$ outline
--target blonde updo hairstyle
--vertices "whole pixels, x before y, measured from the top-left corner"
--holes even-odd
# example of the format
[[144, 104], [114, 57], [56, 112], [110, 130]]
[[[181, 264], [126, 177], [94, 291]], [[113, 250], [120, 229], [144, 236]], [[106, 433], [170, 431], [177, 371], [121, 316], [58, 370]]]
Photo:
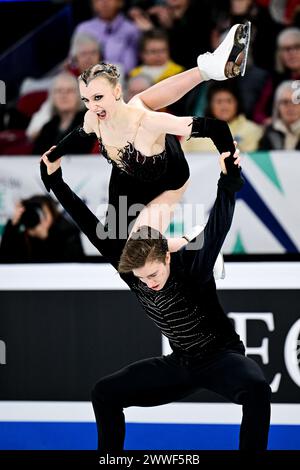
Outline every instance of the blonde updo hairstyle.
[[113, 88], [119, 83], [120, 74], [117, 67], [113, 64], [107, 63], [102, 62], [102, 63], [94, 65], [85, 70], [79, 77], [79, 80], [82, 80], [87, 87], [91, 81], [96, 78], [101, 77], [105, 78], [110, 83]]

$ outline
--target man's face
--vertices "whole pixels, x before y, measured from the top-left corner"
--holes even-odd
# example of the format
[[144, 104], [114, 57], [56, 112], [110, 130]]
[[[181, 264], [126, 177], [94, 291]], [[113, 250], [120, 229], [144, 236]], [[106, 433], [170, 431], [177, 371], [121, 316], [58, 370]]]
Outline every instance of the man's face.
[[102, 19], [106, 21], [112, 21], [117, 15], [121, 9], [123, 4], [123, 0], [92, 0], [92, 4], [94, 12]]
[[165, 263], [158, 261], [152, 261], [146, 262], [144, 266], [140, 268], [133, 270], [133, 274], [137, 277], [143, 282], [150, 288], [156, 291], [161, 290], [165, 285], [169, 277], [170, 273], [170, 254], [168, 251], [166, 255]]

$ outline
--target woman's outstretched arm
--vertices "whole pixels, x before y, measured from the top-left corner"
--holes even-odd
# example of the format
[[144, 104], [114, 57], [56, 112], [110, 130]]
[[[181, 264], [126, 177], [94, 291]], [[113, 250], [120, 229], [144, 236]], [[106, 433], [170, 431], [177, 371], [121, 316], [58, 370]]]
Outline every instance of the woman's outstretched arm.
[[[235, 152], [235, 144], [228, 123], [219, 119], [198, 117], [178, 117], [167, 113], [148, 111], [146, 111], [141, 124], [150, 131], [153, 135], [158, 137], [160, 135], [166, 133], [188, 137], [203, 138], [209, 138], [212, 140], [220, 154], [229, 151], [232, 156]], [[236, 168], [232, 164], [232, 158], [226, 164], [232, 166], [231, 170], [236, 172]]]
[[130, 100], [130, 104], [138, 104], [138, 102], [153, 110], [157, 110], [173, 104], [185, 95], [196, 86], [203, 81], [198, 66], [163, 80], [135, 96]]

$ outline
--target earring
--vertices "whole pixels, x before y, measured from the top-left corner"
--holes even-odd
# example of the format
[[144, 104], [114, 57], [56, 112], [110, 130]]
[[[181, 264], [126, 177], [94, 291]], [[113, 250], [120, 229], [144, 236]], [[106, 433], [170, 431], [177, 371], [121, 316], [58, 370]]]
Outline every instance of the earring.
[[115, 98], [116, 101], [120, 101], [121, 97], [120, 95], [119, 98]]

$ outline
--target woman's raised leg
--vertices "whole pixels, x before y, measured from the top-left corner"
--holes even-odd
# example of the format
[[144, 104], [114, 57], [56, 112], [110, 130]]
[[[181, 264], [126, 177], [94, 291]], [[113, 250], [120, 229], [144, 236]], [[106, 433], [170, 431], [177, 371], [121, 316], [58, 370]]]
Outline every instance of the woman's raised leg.
[[132, 104], [139, 99], [143, 105], [153, 110], [157, 110], [168, 106], [174, 103], [203, 81], [198, 66], [191, 69], [186, 71], [185, 71], [163, 80], [137, 95], [132, 100]]
[[211, 79], [218, 80], [223, 80], [234, 77], [240, 74], [244, 75], [246, 67], [250, 38], [251, 26], [249, 21], [243, 25], [239, 24], [234, 25], [216, 50], [212, 53], [207, 53], [199, 55], [197, 61], [198, 66], [168, 78], [156, 84], [132, 98], [132, 103], [140, 102], [143, 105], [153, 110], [161, 109], [174, 103], [203, 81]]

